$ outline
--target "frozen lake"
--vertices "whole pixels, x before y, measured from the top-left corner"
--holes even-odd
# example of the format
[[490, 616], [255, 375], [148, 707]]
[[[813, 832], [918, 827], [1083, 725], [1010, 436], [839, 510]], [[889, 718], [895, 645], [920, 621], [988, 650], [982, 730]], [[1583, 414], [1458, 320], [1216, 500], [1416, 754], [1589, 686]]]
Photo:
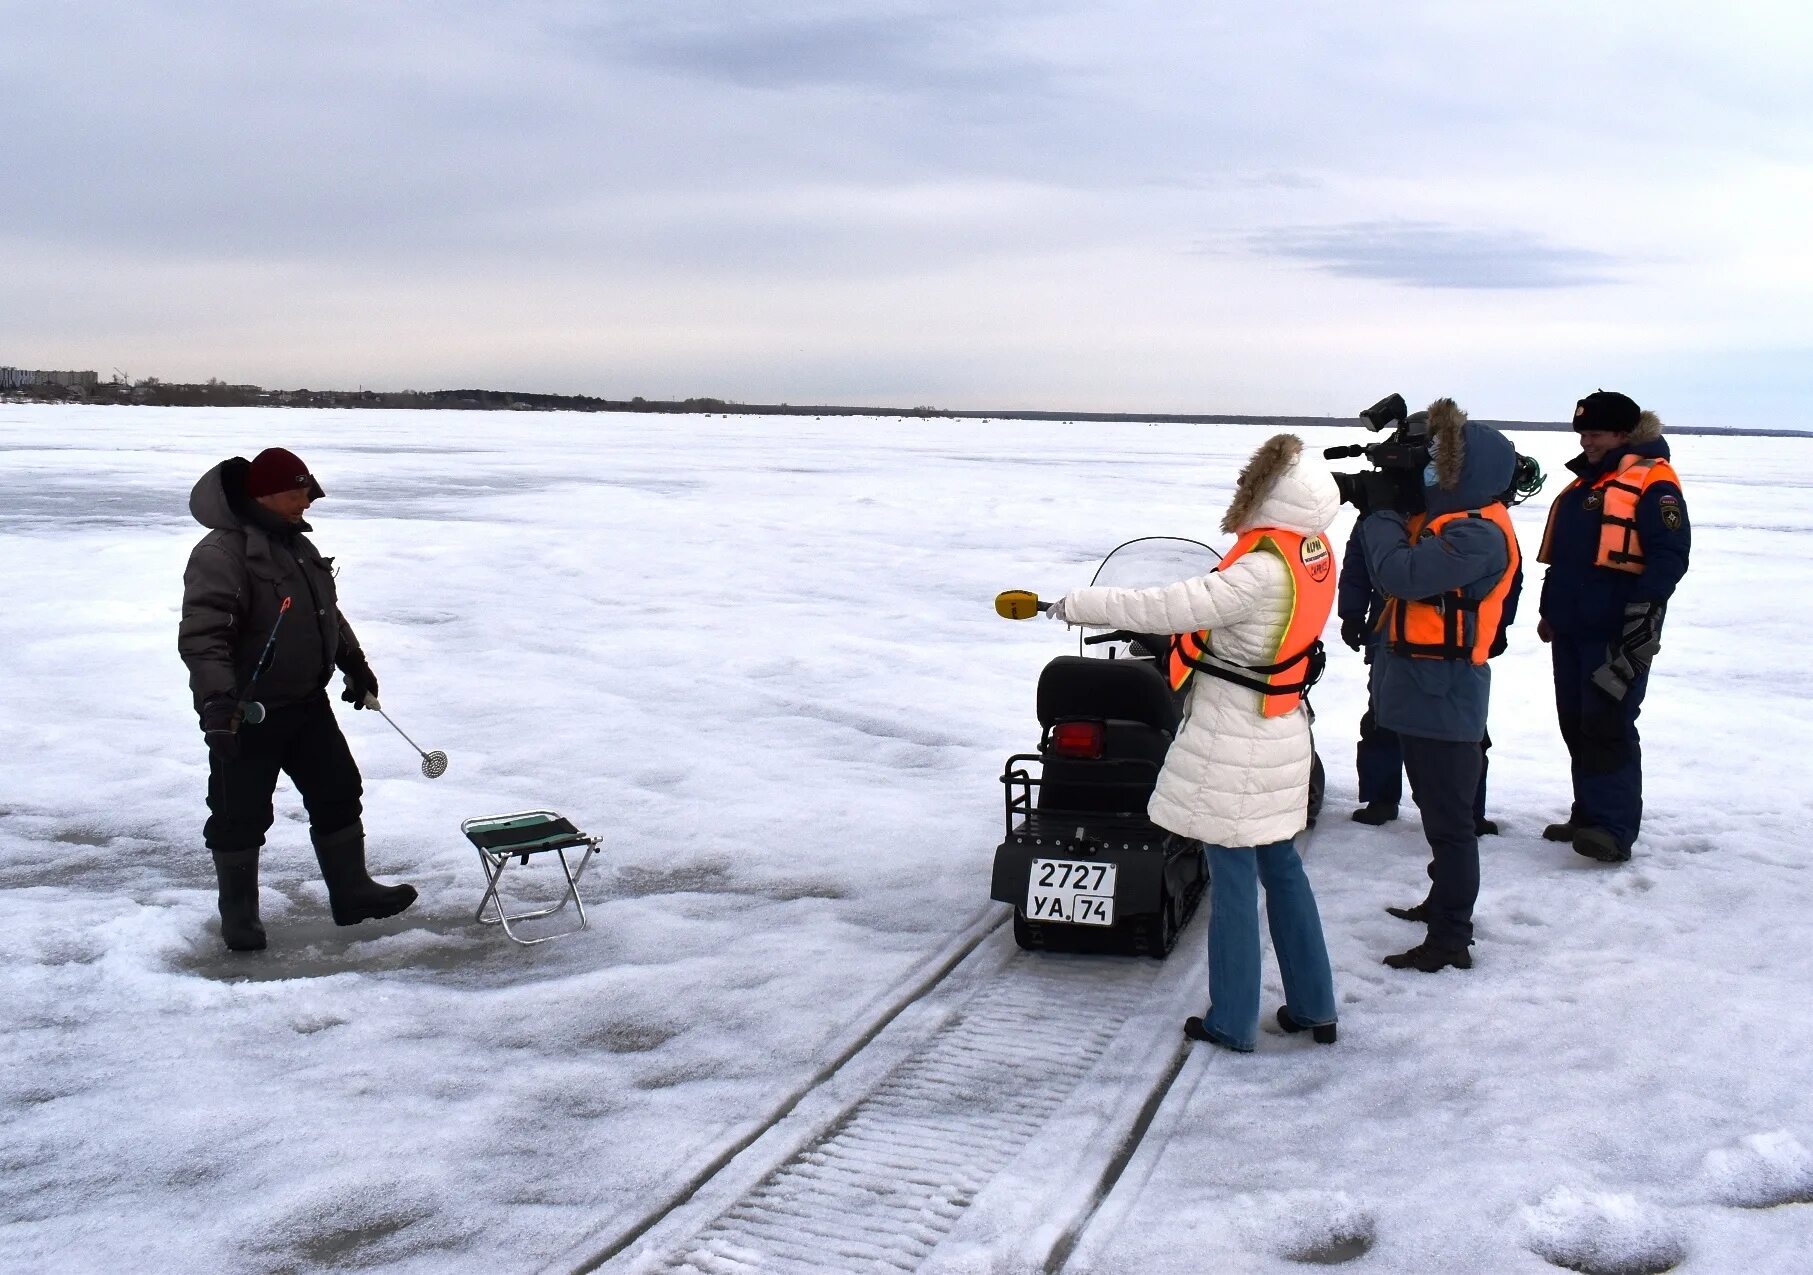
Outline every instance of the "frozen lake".
[[[0, 1064], [0, 1269], [531, 1271], [640, 1218], [731, 1148], [957, 937], [1002, 909], [986, 900], [1005, 755], [1034, 745], [1033, 685], [1044, 660], [1075, 647], [1057, 626], [999, 621], [989, 601], [1006, 586], [1061, 595], [1121, 539], [1163, 533], [1226, 543], [1214, 528], [1260, 427], [0, 406], [0, 982], [9, 1019]], [[1421, 897], [1425, 850], [1413, 816], [1379, 831], [1347, 823], [1365, 672], [1336, 639], [1316, 701], [1330, 804], [1308, 852], [1343, 1005], [1337, 1048], [1265, 1035], [1255, 1056], [1194, 1051], [1115, 1188], [1069, 1255], [1070, 1271], [1301, 1271], [1305, 1252], [1376, 1271], [1538, 1272], [1557, 1268], [1789, 1273], [1813, 1269], [1813, 1077], [1810, 679], [1794, 645], [1813, 623], [1813, 444], [1798, 439], [1674, 439], [1697, 536], [1643, 718], [1649, 813], [1634, 863], [1609, 871], [1538, 835], [1568, 808], [1568, 773], [1535, 629], [1536, 568], [1495, 684], [1490, 808], [1506, 832], [1485, 842], [1475, 970], [1427, 978], [1377, 964], [1416, 935], [1381, 909]], [[294, 794], [283, 788], [261, 876], [269, 952], [229, 959], [215, 932], [211, 865], [200, 841], [207, 761], [174, 645], [193, 481], [221, 458], [273, 444], [299, 452], [329, 492], [310, 517], [397, 723], [452, 762], [439, 782], [374, 714], [341, 715], [364, 771], [373, 874], [416, 884], [422, 902], [393, 922], [334, 928]], [[471, 924], [482, 881], [460, 819], [546, 805], [605, 837], [586, 934], [525, 950]], [[1014, 1272], [1034, 1261], [1026, 1231], [1007, 1224], [931, 1247], [927, 1268]], [[1515, 517], [1531, 560], [1572, 436], [1518, 436], [1552, 478]], [[1033, 1215], [1057, 1193], [1018, 1177], [1039, 1142], [997, 1174], [998, 1218]], [[1152, 986], [1181, 988], [1203, 940], [1200, 919]], [[1315, 449], [1359, 435], [1306, 430]], [[996, 972], [1042, 958], [997, 952]]]

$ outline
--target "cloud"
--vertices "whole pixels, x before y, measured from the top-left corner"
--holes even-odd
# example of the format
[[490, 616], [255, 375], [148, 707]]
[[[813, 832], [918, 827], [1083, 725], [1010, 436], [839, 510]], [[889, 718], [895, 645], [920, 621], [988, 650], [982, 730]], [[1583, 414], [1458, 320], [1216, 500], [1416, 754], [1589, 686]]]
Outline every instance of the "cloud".
[[1253, 232], [1238, 240], [1245, 248], [1263, 255], [1296, 260], [1335, 275], [1428, 288], [1463, 289], [1546, 289], [1604, 285], [1620, 282], [1615, 272], [1621, 259], [1607, 253], [1552, 243], [1533, 233], [1514, 229], [1474, 228], [1430, 222], [1393, 220], [1357, 222], [1325, 227], [1288, 226]]

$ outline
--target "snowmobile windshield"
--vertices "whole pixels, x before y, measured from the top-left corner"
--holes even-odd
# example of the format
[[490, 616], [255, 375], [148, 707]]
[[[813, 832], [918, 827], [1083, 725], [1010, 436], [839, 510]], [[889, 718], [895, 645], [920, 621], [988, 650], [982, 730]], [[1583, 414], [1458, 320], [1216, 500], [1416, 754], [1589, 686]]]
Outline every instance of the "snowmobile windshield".
[[[1207, 545], [1189, 539], [1173, 537], [1143, 537], [1120, 544], [1103, 559], [1090, 582], [1092, 586], [1139, 588], [1160, 587], [1206, 574], [1216, 566], [1221, 556]], [[1168, 635], [1152, 635], [1148, 641], [1133, 644], [1123, 641], [1099, 642], [1100, 630], [1084, 629], [1079, 636], [1079, 653], [1108, 658], [1156, 658], [1169, 647]]]
[[1220, 555], [1208, 546], [1192, 540], [1173, 537], [1145, 537], [1123, 543], [1109, 553], [1098, 567], [1090, 583], [1094, 586], [1133, 588], [1159, 587], [1206, 574], [1218, 564]]

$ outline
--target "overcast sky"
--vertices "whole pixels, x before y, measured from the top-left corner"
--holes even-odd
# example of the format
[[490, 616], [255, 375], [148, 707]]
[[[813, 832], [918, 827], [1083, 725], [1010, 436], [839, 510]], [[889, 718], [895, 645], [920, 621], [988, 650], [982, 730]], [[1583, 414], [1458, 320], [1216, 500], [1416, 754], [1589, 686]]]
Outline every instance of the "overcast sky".
[[1169, 0], [755, 0], [115, 3], [0, 1], [0, 363], [318, 387], [493, 387], [605, 394], [972, 407], [1347, 414], [1395, 389], [1418, 403], [1446, 393], [1479, 416], [1560, 419], [1592, 388], [1619, 388], [1678, 424], [1813, 424], [1813, 15], [1805, 3], [1198, 3]]

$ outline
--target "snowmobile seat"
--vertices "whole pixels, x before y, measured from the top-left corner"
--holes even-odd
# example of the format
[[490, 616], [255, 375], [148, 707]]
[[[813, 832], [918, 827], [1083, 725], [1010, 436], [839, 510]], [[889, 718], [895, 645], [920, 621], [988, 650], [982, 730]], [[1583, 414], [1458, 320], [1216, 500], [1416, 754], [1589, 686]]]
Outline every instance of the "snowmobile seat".
[[[577, 886], [603, 838], [582, 833], [572, 822], [554, 811], [538, 810], [463, 820], [460, 828], [478, 852], [486, 877], [486, 888], [474, 919], [481, 925], [499, 925], [508, 939], [527, 947], [590, 927]], [[499, 891], [506, 868], [528, 864], [532, 856], [553, 853], [562, 868], [566, 887], [557, 903], [537, 910], [507, 912]], [[563, 910], [570, 902], [576, 909], [579, 924], [568, 929], [531, 938], [520, 937], [510, 923], [550, 916]], [[567, 854], [583, 849], [575, 866]]]
[[1134, 659], [1102, 659], [1065, 655], [1051, 660], [1041, 673], [1037, 691], [1037, 712], [1041, 726], [1050, 727], [1055, 721], [1080, 719], [1123, 720], [1141, 723], [1170, 737], [1176, 733], [1181, 717], [1179, 705], [1164, 678], [1151, 662]]
[[1177, 699], [1152, 663], [1135, 659], [1109, 660], [1067, 655], [1048, 662], [1040, 677], [1037, 698], [1039, 721], [1048, 730], [1060, 722], [1097, 719], [1105, 725], [1104, 756], [1118, 763], [1136, 762], [1145, 765], [1105, 764], [1045, 755], [1038, 805], [1043, 809], [1111, 813], [1144, 811], [1155, 779], [1181, 720]]

